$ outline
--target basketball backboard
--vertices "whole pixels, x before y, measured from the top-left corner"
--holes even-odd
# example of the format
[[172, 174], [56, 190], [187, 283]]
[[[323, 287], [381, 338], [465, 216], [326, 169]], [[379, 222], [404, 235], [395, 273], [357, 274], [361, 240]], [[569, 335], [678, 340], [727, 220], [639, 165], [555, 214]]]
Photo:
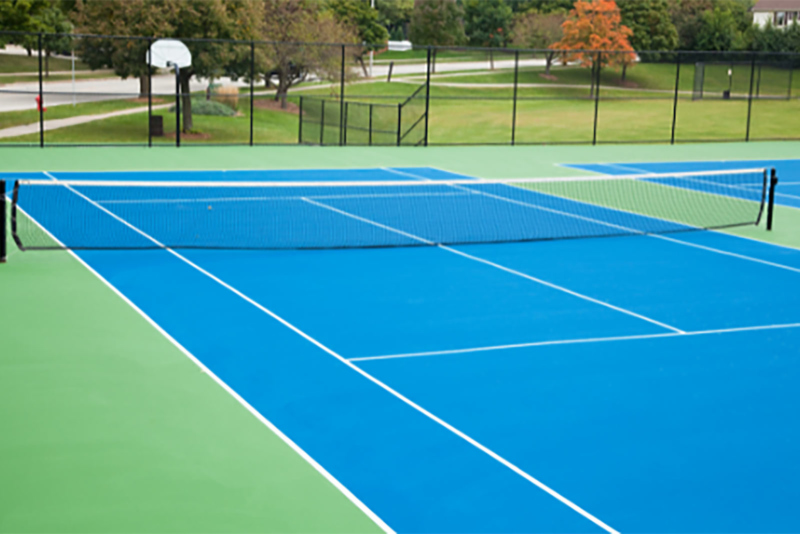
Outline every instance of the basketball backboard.
[[191, 53], [184, 43], [175, 39], [160, 39], [153, 43], [148, 51], [146, 59], [151, 66], [161, 68], [170, 68], [174, 67], [183, 68], [191, 66], [192, 57]]

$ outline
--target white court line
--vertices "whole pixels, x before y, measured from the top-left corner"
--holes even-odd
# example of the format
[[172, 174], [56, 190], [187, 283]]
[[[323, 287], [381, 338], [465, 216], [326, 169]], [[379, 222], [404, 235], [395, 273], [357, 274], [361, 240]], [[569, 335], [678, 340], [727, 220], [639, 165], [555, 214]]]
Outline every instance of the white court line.
[[324, 199], [345, 199], [372, 198], [393, 198], [416, 197], [445, 197], [468, 196], [464, 194], [452, 193], [400, 193], [396, 194], [366, 194], [344, 195], [310, 195], [304, 196], [230, 197], [188, 198], [164, 199], [111, 200], [97, 200], [96, 202], [104, 205], [117, 204], [142, 204], [177, 203], [222, 202], [261, 201], [277, 201], [296, 200], [301, 201], [306, 198]]
[[[717, 184], [716, 183], [698, 179], [687, 178], [688, 181], [692, 181], [714, 185], [720, 187], [725, 187], [733, 189], [744, 190], [750, 191], [750, 188], [760, 187], [764, 186], [746, 185], [748, 184], [739, 185]], [[600, 164], [607, 167], [614, 167], [625, 170], [629, 170], [639, 172], [648, 172], [640, 168], [625, 165], [613, 164]], [[776, 190], [775, 195], [778, 197], [782, 197], [796, 199], [800, 199], [800, 196], [780, 192]], [[779, 184], [787, 185], [792, 183], [796, 184], [800, 182], [779, 182]], [[651, 171], [655, 175], [660, 174], [654, 171]]]
[[[593, 222], [615, 228], [624, 229], [636, 235], [641, 235], [707, 251], [736, 258], [790, 271], [800, 273], [800, 268], [797, 268], [758, 258], [698, 244], [673, 238], [662, 234], [646, 233], [633, 229], [613, 224], [597, 219], [588, 218], [566, 212], [558, 212], [566, 216], [582, 219], [587, 219]], [[728, 236], [741, 238], [763, 244], [776, 246], [782, 248], [797, 251], [797, 248], [787, 246], [763, 241], [756, 239], [738, 235], [720, 232], [713, 230], [706, 230], [713, 232], [722, 234]], [[582, 201], [570, 199], [566, 197], [557, 197], [592, 206], [604, 207], [599, 205], [589, 204]], [[506, 200], [512, 203], [519, 203], [498, 195], [497, 199]], [[625, 212], [645, 217], [647, 216], [630, 212]], [[536, 205], [532, 204], [528, 206], [539, 209]], [[606, 208], [621, 211], [626, 211], [616, 208]], [[458, 173], [451, 173], [461, 176], [466, 176]]]
[[[346, 487], [333, 476], [326, 469], [257, 410], [166, 331], [154, 320], [105, 278], [73, 251], [68, 249], [68, 253], [109, 288], [171, 343], [255, 417], [337, 489], [351, 502], [386, 533], [395, 533], [390, 527], [364, 504]], [[19, 210], [60, 246], [66, 248], [62, 242], [23, 209], [18, 206]], [[45, 173], [53, 179], [58, 180], [50, 174]]]
[[754, 331], [796, 328], [800, 328], [800, 323], [739, 327], [723, 329], [696, 331], [690, 331], [679, 333], [668, 333], [619, 336], [557, 340], [513, 344], [477, 347], [458, 349], [398, 354], [349, 358], [350, 361], [367, 361], [436, 356], [482, 352], [554, 345], [585, 344], [607, 342], [665, 338]]
[[[561, 495], [504, 458], [440, 418], [409, 399], [349, 361], [264, 306], [172, 249], [166, 247], [154, 238], [79, 192], [73, 190], [77, 195], [139, 234], [161, 247], [174, 256], [268, 315], [312, 344], [335, 358], [354, 371], [414, 409], [469, 443], [514, 472], [611, 534], [620, 533], [571, 501]], [[384, 522], [351, 493], [345, 489], [347, 495], [357, 505], [386, 532], [393, 532]], [[341, 484], [337, 487], [345, 488]]]
[[308, 202], [318, 206], [362, 222], [390, 231], [428, 245], [434, 245], [441, 249], [477, 262], [482, 263], [506, 272], [512, 274], [590, 302], [639, 319], [678, 333], [684, 333], [680, 329], [656, 320], [634, 312], [591, 297], [527, 274], [461, 251], [397, 229], [325, 204], [307, 199]]

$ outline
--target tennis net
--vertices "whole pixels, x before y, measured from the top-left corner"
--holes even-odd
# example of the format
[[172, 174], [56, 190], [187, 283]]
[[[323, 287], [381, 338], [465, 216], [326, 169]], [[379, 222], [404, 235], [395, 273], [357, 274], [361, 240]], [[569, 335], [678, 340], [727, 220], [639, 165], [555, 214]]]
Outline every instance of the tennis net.
[[472, 244], [662, 233], [758, 224], [765, 204], [769, 176], [764, 168], [732, 171], [538, 179], [422, 181], [272, 182], [91, 181], [21, 180], [14, 183], [11, 216], [12, 236], [20, 249], [125, 249], [172, 248], [265, 249], [314, 249]]

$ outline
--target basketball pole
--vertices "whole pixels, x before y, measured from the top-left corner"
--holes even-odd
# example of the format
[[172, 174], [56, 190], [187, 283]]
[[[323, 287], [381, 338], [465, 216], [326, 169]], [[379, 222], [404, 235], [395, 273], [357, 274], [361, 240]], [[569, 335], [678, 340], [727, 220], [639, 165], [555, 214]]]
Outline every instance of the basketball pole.
[[176, 102], [175, 106], [176, 114], [176, 147], [180, 147], [180, 114], [181, 110], [180, 103], [180, 67], [176, 64], [172, 62], [167, 62], [167, 67], [171, 66], [175, 68], [176, 84]]

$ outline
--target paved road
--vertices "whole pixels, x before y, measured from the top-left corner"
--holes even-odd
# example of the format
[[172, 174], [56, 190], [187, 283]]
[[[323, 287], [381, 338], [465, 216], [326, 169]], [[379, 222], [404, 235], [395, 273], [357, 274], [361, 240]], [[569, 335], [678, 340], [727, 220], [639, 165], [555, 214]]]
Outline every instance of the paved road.
[[[44, 82], [45, 106], [51, 106], [118, 99], [135, 98], [139, 95], [139, 82], [137, 78], [122, 79], [118, 78], [77, 80], [73, 86], [73, 81]], [[35, 97], [38, 93], [38, 82], [24, 82], [0, 86], [0, 112], [17, 110], [36, 109]], [[456, 71], [485, 70], [489, 68], [488, 60], [463, 62], [437, 63], [436, 68], [437, 73]], [[153, 77], [153, 94], [174, 95], [174, 76], [166, 74]], [[399, 64], [394, 67], [393, 74], [424, 74], [427, 66], [423, 63], [416, 64]], [[388, 65], [375, 65], [373, 72], [375, 78], [385, 78], [388, 74]], [[208, 85], [208, 80], [193, 78], [191, 86], [193, 90], [205, 90]], [[534, 59], [520, 60], [520, 66], [544, 66], [544, 60]], [[514, 64], [513, 60], [495, 61], [495, 69], [513, 68]], [[247, 84], [241, 80], [235, 82], [227, 78], [214, 81], [226, 85], [233, 84], [243, 86]]]

